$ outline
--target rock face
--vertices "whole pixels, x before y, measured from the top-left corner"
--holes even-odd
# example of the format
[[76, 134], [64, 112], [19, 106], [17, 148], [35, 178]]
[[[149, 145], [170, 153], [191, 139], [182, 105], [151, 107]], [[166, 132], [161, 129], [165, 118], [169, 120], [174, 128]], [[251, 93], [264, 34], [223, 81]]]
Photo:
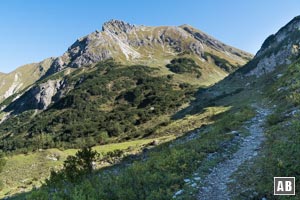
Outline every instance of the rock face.
[[45, 83], [40, 85], [39, 85], [31, 90], [32, 94], [33, 98], [34, 96], [34, 101], [38, 108], [39, 109], [46, 109], [51, 103], [53, 98], [54, 98], [58, 91], [60, 91], [63, 87], [63, 82], [58, 80], [50, 80]]
[[57, 99], [59, 99], [59, 97], [62, 93], [66, 85], [63, 80], [48, 80], [47, 82], [37, 85], [33, 87], [26, 92], [19, 98], [17, 99], [11, 104], [6, 108], [3, 110], [6, 112], [12, 112], [15, 114], [20, 113], [26, 110], [35, 109], [43, 110], [47, 108], [51, 103]]
[[216, 50], [217, 51], [226, 53], [227, 55], [233, 59], [238, 60], [241, 62], [242, 62], [246, 61], [244, 60], [249, 58], [250, 54], [242, 51], [238, 49], [225, 44], [210, 36], [201, 31], [194, 28], [188, 25], [181, 25], [183, 26], [179, 26], [189, 33], [197, 40], [203, 43], [211, 48]]
[[269, 36], [264, 42], [261, 48], [255, 56], [253, 60], [258, 62], [251, 71], [246, 75], [254, 75], [258, 77], [265, 73], [272, 72], [277, 66], [281, 65], [290, 64], [294, 58], [299, 57], [300, 35], [300, 16], [296, 17], [285, 26], [282, 28], [274, 35]]
[[153, 64], [153, 59], [158, 63], [171, 56], [182, 54], [193, 54], [198, 56], [200, 60], [204, 61], [203, 56], [204, 52], [217, 52], [222, 55], [224, 59], [229, 59], [233, 65], [242, 65], [252, 58], [252, 55], [224, 44], [204, 33], [188, 25], [183, 25], [178, 27], [168, 26], [153, 27], [132, 25], [118, 20], [112, 20], [103, 24], [102, 31], [96, 31], [86, 36], [79, 39], [60, 57], [55, 60], [47, 74], [52, 74], [61, 70], [67, 67], [71, 67], [76, 68], [94, 63], [111, 58], [122, 63], [134, 63]]

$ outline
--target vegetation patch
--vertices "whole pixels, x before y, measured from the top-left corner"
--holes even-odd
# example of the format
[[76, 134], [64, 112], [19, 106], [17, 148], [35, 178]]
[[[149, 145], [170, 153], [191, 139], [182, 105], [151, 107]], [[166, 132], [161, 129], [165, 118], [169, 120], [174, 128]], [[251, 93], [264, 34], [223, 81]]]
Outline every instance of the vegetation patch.
[[[184, 178], [189, 177], [204, 161], [208, 154], [216, 152], [222, 152], [224, 143], [229, 142], [235, 137], [231, 134], [226, 134], [228, 129], [232, 130], [242, 125], [243, 121], [253, 117], [253, 113], [250, 108], [244, 107], [237, 112], [227, 111], [227, 115], [221, 115], [215, 119], [217, 123], [207, 126], [197, 139], [191, 140], [183, 140], [179, 139], [172, 142], [163, 144], [151, 150], [141, 158], [143, 160], [138, 160], [126, 167], [105, 169], [81, 176], [74, 182], [71, 181], [70, 184], [62, 183], [62, 179], [51, 179], [40, 189], [27, 194], [27, 198], [30, 199], [84, 199], [171, 199], [176, 191], [177, 191], [185, 185]], [[238, 123], [227, 123], [231, 120], [236, 120]]]
[[[123, 140], [127, 140], [149, 136], [159, 127], [152, 127], [145, 124], [149, 124], [158, 117], [164, 115], [170, 116], [174, 113], [182, 106], [190, 101], [195, 91], [194, 87], [188, 84], [178, 84], [173, 82], [172, 77], [162, 76], [158, 77], [151, 74], [156, 70], [145, 66], [135, 66], [125, 67], [110, 61], [100, 63], [91, 71], [84, 72], [80, 69], [67, 76], [65, 81], [75, 88], [39, 115], [33, 116], [34, 111], [28, 111], [7, 120], [0, 125], [0, 134], [5, 135], [0, 142], [0, 146], [4, 151], [25, 152], [39, 149], [52, 148], [80, 148], [84, 146], [90, 146]], [[102, 109], [109, 105], [110, 109]]]
[[233, 72], [237, 68], [239, 67], [237, 67], [232, 65], [225, 59], [221, 58], [216, 55], [212, 54], [208, 52], [204, 52], [204, 59], [208, 60], [208, 58], [211, 58], [216, 65], [221, 68], [225, 71], [229, 73]]
[[197, 78], [200, 78], [201, 75], [200, 66], [197, 65], [193, 59], [189, 58], [188, 58], [182, 57], [184, 58], [176, 58], [172, 60], [171, 59], [171, 63], [166, 65], [167, 68], [171, 71], [175, 73], [181, 74], [188, 73], [195, 74]]
[[[26, 154], [10, 155], [5, 158], [6, 164], [3, 168], [3, 170], [0, 174], [0, 180], [2, 180], [2, 187], [0, 191], [0, 198], [24, 191], [28, 191], [36, 187], [40, 187], [43, 182], [49, 177], [51, 170], [58, 171], [62, 168], [64, 162], [68, 156], [74, 156], [78, 151], [78, 149], [58, 150], [60, 149], [49, 149], [45, 150], [42, 150]], [[121, 160], [123, 156], [131, 155], [139, 153], [144, 148], [150, 144], [155, 140], [158, 143], [166, 142], [175, 138], [174, 136], [169, 136], [165, 137], [161, 137], [153, 139], [143, 139], [120, 143], [103, 145], [93, 147], [92, 150], [96, 151], [100, 155], [98, 160], [96, 162], [96, 168], [100, 168], [108, 166]]]

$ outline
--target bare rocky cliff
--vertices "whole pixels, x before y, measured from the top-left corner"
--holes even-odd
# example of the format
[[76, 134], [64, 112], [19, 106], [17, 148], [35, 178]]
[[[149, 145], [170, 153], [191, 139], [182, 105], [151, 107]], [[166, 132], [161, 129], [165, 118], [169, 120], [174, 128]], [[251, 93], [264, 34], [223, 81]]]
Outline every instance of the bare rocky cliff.
[[66, 86], [65, 82], [63, 80], [57, 79], [59, 80], [49, 80], [45, 82], [32, 87], [31, 89], [27, 91], [22, 95], [18, 98], [6, 108], [5, 107], [4, 111], [9, 112], [13, 112], [13, 114], [21, 113], [22, 112], [26, 110], [34, 109], [43, 110], [47, 108], [55, 99], [59, 99], [60, 96]]

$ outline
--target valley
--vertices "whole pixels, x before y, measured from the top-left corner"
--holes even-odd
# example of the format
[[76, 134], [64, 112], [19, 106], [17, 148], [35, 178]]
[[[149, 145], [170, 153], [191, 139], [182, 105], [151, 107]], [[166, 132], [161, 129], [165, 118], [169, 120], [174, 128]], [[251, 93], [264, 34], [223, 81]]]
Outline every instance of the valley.
[[[299, 94], [300, 60], [299, 56], [300, 32], [300, 16], [293, 19], [276, 33], [267, 38], [255, 56], [219, 42], [212, 37], [188, 25], [174, 27], [166, 26], [152, 27], [132, 25], [118, 20], [112, 20], [103, 24], [102, 31], [96, 31], [76, 41], [63, 55], [52, 60], [46, 71], [39, 74], [40, 78], [24, 87], [15, 90], [1, 102], [0, 146], [5, 156], [6, 164], [0, 174], [2, 185], [1, 195], [10, 199], [213, 199], [273, 199], [273, 182], [269, 180], [276, 176], [295, 176], [299, 174], [299, 117], [300, 101]], [[101, 155], [96, 158], [79, 156], [87, 146]], [[96, 167], [92, 169], [86, 168], [84, 159], [95, 162]], [[70, 166], [77, 174], [75, 180], [70, 174]]]

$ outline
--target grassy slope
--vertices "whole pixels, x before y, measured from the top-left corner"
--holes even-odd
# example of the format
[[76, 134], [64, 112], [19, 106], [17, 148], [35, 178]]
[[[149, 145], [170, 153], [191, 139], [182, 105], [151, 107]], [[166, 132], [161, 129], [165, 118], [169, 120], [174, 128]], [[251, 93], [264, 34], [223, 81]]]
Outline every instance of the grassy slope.
[[[64, 160], [70, 155], [74, 155], [79, 149], [58, 150], [60, 149], [48, 149], [40, 151], [24, 154], [13, 155], [6, 158], [7, 162], [3, 171], [0, 175], [0, 179], [4, 182], [4, 189], [0, 193], [0, 198], [13, 194], [17, 192], [22, 192], [30, 190], [33, 187], [39, 187], [44, 180], [48, 177], [51, 170], [59, 170], [62, 166]], [[102, 154], [116, 150], [122, 150], [126, 152], [126, 154], [135, 154], [139, 152], [146, 145], [152, 142], [153, 139], [141, 139], [127, 142], [97, 146], [93, 147], [93, 149]], [[161, 143], [168, 141], [175, 137], [171, 135], [169, 136], [155, 138], [155, 140]], [[54, 156], [60, 158], [57, 160], [53, 160], [50, 158]], [[107, 166], [107, 164], [103, 164], [99, 167]]]
[[[185, 186], [184, 179], [190, 177], [197, 168], [206, 164], [205, 159], [210, 153], [219, 152], [223, 152], [224, 144], [228, 144], [233, 140], [233, 136], [228, 134], [224, 134], [224, 130], [229, 129], [235, 130], [240, 126], [242, 121], [235, 124], [227, 123], [231, 121], [233, 116], [227, 115], [227, 117], [222, 116], [219, 123], [210, 127], [209, 131], [205, 134], [201, 134], [198, 139], [183, 141], [184, 142], [179, 141], [171, 144], [171, 149], [169, 145], [162, 146], [148, 156], [146, 162], [138, 162], [126, 169], [120, 171], [119, 178], [116, 179], [111, 176], [107, 177], [100, 172], [101, 176], [101, 182], [97, 181], [100, 179], [85, 180], [77, 185], [73, 188], [68, 188], [70, 191], [69, 197], [74, 198], [83, 197], [87, 195], [92, 199], [170, 199], [176, 191]], [[45, 199], [50, 197], [41, 191], [43, 193], [35, 193], [30, 197]], [[234, 116], [246, 120], [253, 116], [252, 114], [247, 114], [239, 113]], [[59, 199], [67, 198], [58, 191], [57, 195]], [[105, 190], [113, 190], [113, 192], [106, 193]], [[115, 186], [112, 188], [108, 187], [111, 184]], [[126, 186], [122, 185], [127, 182]], [[85, 188], [84, 190], [79, 188]], [[212, 163], [207, 164], [212, 165]]]
[[[234, 136], [226, 133], [234, 130], [238, 130], [242, 129], [242, 124], [254, 115], [253, 110], [247, 106], [250, 102], [245, 95], [245, 90], [239, 99], [229, 96], [222, 99], [225, 101], [217, 100], [212, 101], [224, 111], [227, 110], [225, 113], [212, 117], [213, 123], [199, 130], [199, 135], [194, 132], [172, 142], [154, 149], [153, 152], [149, 153], [146, 161], [142, 162], [137, 161], [131, 166], [127, 168], [122, 168], [117, 179], [113, 178], [113, 174], [107, 176], [100, 171], [98, 172], [102, 178], [100, 183], [98, 179], [86, 180], [83, 181], [68, 189], [70, 192], [66, 197], [59, 192], [55, 194], [58, 199], [69, 198], [76, 198], [105, 199], [170, 199], [176, 191], [187, 186], [182, 179], [192, 176], [192, 173], [200, 166], [207, 166], [211, 167], [218, 163], [215, 161], [207, 162], [206, 157], [211, 153], [223, 152], [224, 148], [235, 149], [233, 145]], [[30, 194], [30, 198], [37, 199], [45, 199], [50, 198], [48, 189], [43, 190]], [[186, 115], [183, 124], [194, 124], [188, 120], [197, 117], [203, 110], [203, 108], [194, 108], [193, 115]], [[195, 123], [191, 130], [199, 128], [199, 124]], [[199, 176], [203, 176], [207, 171], [203, 170]], [[174, 121], [175, 130], [180, 130], [176, 124]], [[207, 108], [206, 111], [211, 111], [215, 108]], [[225, 105], [227, 106], [234, 105], [234, 107], [226, 107], [221, 107]], [[114, 187], [110, 188], [111, 183]], [[192, 198], [189, 194], [188, 199]], [[259, 97], [253, 101], [259, 100]], [[246, 136], [246, 130], [240, 130], [245, 132]], [[236, 103], [240, 103], [238, 107]], [[203, 119], [199, 118], [200, 122]], [[132, 180], [132, 184], [127, 184], [131, 182]], [[194, 138], [193, 140], [188, 138]]]
[[300, 75], [300, 62], [299, 60], [287, 67], [285, 66], [279, 68], [273, 73], [263, 78], [264, 82], [270, 82], [263, 89], [265, 96], [269, 103], [269, 106], [273, 108], [273, 114], [269, 116], [268, 121], [265, 127], [265, 133], [266, 139], [259, 157], [244, 164], [240, 170], [235, 175], [238, 185], [232, 186], [233, 189], [238, 187], [243, 188], [242, 192], [239, 192], [235, 199], [240, 199], [249, 196], [259, 199], [265, 197], [268, 199], [300, 199], [299, 194], [293, 197], [289, 196], [273, 196], [273, 177], [296, 177], [296, 191], [299, 184], [299, 169], [300, 129], [299, 119], [300, 103], [299, 92], [300, 84], [298, 78]]
[[[74, 155], [77, 150], [75, 149], [60, 150], [56, 149], [49, 149], [44, 151], [35, 153], [15, 155], [8, 157], [4, 171], [0, 175], [0, 179], [4, 181], [4, 189], [0, 194], [3, 195], [10, 195], [31, 189], [33, 185], [39, 186], [41, 181], [48, 177], [51, 168], [59, 168], [63, 161], [67, 155]], [[183, 135], [185, 133], [199, 127], [213, 123], [212, 117], [231, 109], [227, 107], [209, 107], [202, 112], [195, 115], [187, 116], [179, 120], [174, 121], [166, 126], [162, 127], [157, 130], [152, 138], [120, 143], [104, 145], [93, 147], [99, 152], [104, 153], [118, 149], [125, 150], [129, 148], [131, 153], [136, 153], [146, 144], [154, 140], [161, 141], [167, 141]], [[53, 161], [46, 158], [47, 155], [52, 155], [56, 154], [60, 155], [61, 159], [57, 161]], [[167, 134], [169, 136], [159, 136]], [[18, 173], [18, 177], [14, 175]]]
[[[247, 106], [254, 103], [269, 107], [274, 110], [274, 114], [269, 117], [266, 128], [266, 141], [262, 147], [261, 152], [257, 158], [246, 163], [235, 175], [237, 181], [231, 189], [237, 194], [236, 199], [246, 199], [250, 198], [259, 199], [266, 197], [269, 199], [290, 199], [290, 197], [275, 197], [272, 195], [273, 187], [273, 176], [297, 176], [299, 173], [299, 120], [300, 105], [299, 90], [300, 84], [298, 78], [300, 75], [299, 61], [288, 67], [280, 67], [273, 73], [265, 75], [258, 79], [251, 77], [245, 78], [241, 80], [234, 78], [227, 82], [216, 85], [211, 94], [218, 94], [215, 96], [202, 96], [200, 100], [210, 100], [209, 104], [219, 106], [232, 106], [230, 111], [215, 118], [216, 122], [210, 125], [200, 132], [201, 134], [198, 139], [190, 140], [183, 138], [174, 142], [167, 146], [163, 146], [152, 153], [146, 163], [138, 162], [133, 166], [127, 169], [122, 170], [121, 175], [121, 180], [115, 180], [110, 177], [103, 177], [105, 183], [114, 183], [116, 187], [114, 199], [122, 199], [122, 197], [129, 197], [133, 199], [138, 195], [144, 195], [138, 192], [142, 191], [148, 195], [149, 199], [170, 199], [175, 191], [187, 186], [182, 179], [192, 176], [197, 167], [202, 166], [209, 165], [209, 169], [218, 163], [213, 161], [207, 163], [204, 158], [211, 152], [221, 152], [225, 144], [232, 141], [232, 137], [224, 133], [233, 130], [240, 130], [247, 134], [247, 130], [243, 130], [242, 125], [245, 121], [253, 116], [253, 111], [248, 110]], [[105, 200], [105, 193], [96, 193], [101, 190], [108, 189], [96, 180], [85, 180], [84, 182], [69, 189], [77, 194], [68, 194], [74, 198], [87, 195], [86, 190], [90, 191], [91, 197], [99, 197]], [[130, 187], [126, 187], [127, 193], [119, 187], [122, 183], [122, 179], [128, 180], [128, 175], [133, 173], [138, 175], [131, 179], [137, 181], [145, 187], [137, 185]], [[164, 180], [159, 180], [159, 189], [150, 184], [158, 184], [158, 182], [146, 181], [152, 178], [146, 171], [157, 165], [156, 171], [152, 171], [154, 177], [165, 173]], [[196, 102], [189, 111], [196, 114], [208, 105], [206, 103]], [[41, 199], [47, 199], [46, 189], [35, 193], [31, 197], [41, 197]], [[192, 198], [189, 194], [181, 197], [190, 199]], [[244, 88], [236, 93], [235, 91], [240, 88]], [[205, 176], [204, 172], [198, 176]], [[93, 184], [97, 185], [97, 188], [92, 187]], [[196, 159], [199, 163], [194, 165]], [[170, 156], [173, 159], [165, 159]], [[300, 199], [296, 195], [294, 199]], [[276, 76], [281, 73], [283, 76]], [[237, 187], [239, 191], [234, 191]], [[298, 179], [296, 185], [299, 184]], [[220, 144], [223, 144], [222, 149]]]
[[[130, 198], [135, 199], [139, 195], [143, 195], [138, 192], [146, 188], [143, 192], [152, 197], [148, 199], [160, 199], [171, 198], [175, 191], [187, 186], [182, 179], [191, 176], [194, 171], [200, 166], [206, 166], [211, 167], [218, 163], [216, 160], [209, 162], [204, 158], [212, 152], [222, 152], [225, 144], [229, 144], [233, 141], [234, 137], [226, 133], [232, 130], [240, 130], [246, 134], [248, 132], [242, 128], [242, 124], [253, 116], [253, 111], [247, 106], [253, 103], [261, 103], [263, 100], [262, 93], [253, 86], [260, 83], [255, 83], [249, 87], [245, 86], [249, 80], [245, 79], [241, 81], [232, 81], [231, 84], [220, 84], [216, 90], [226, 92], [225, 96], [221, 94], [222, 98], [212, 98], [209, 105], [217, 105], [215, 113], [213, 108], [204, 109], [213, 113], [207, 115], [210, 116], [220, 113], [218, 110], [222, 112], [231, 107], [230, 111], [225, 114], [212, 118], [215, 122], [205, 123], [210, 125], [200, 131], [199, 139], [191, 140], [183, 138], [170, 143], [170, 145], [163, 145], [155, 150], [150, 155], [146, 163], [137, 161], [131, 168], [121, 170], [120, 180], [116, 180], [111, 177], [103, 177], [103, 182], [99, 183], [97, 179], [89, 180], [85, 180], [69, 190], [74, 191], [69, 195], [73, 198], [80, 198], [77, 196], [91, 194], [90, 199], [108, 199], [112, 198], [119, 199]], [[192, 115], [186, 115], [184, 119], [179, 120], [169, 124], [173, 127], [168, 130], [161, 128], [161, 132], [180, 132], [182, 127], [188, 127], [181, 132], [198, 128], [203, 120], [199, 115], [207, 105], [201, 103], [192, 106]], [[132, 181], [140, 180], [144, 187], [140, 188], [138, 185], [122, 188], [122, 181], [128, 180], [129, 173], [132, 177]], [[47, 190], [41, 190], [30, 195], [32, 199], [45, 199], [49, 198]], [[105, 192], [101, 193], [102, 190], [106, 190], [105, 183], [117, 186], [114, 191], [115, 197], [109, 196], [105, 196]], [[153, 178], [161, 175], [164, 174], [165, 180], [159, 180], [152, 182]], [[154, 167], [156, 170], [150, 175], [145, 172]], [[235, 89], [246, 88], [237, 93], [234, 93]], [[204, 170], [200, 176], [204, 176], [206, 172]], [[154, 185], [159, 185], [160, 190]], [[61, 196], [58, 199], [66, 198]], [[234, 152], [234, 147], [230, 147]], [[192, 198], [189, 194], [188, 199]], [[197, 120], [193, 123], [195, 117]], [[62, 195], [59, 191], [58, 195]], [[181, 124], [176, 124], [181, 121]], [[101, 171], [96, 173], [102, 173]], [[165, 158], [170, 157], [170, 159]]]

